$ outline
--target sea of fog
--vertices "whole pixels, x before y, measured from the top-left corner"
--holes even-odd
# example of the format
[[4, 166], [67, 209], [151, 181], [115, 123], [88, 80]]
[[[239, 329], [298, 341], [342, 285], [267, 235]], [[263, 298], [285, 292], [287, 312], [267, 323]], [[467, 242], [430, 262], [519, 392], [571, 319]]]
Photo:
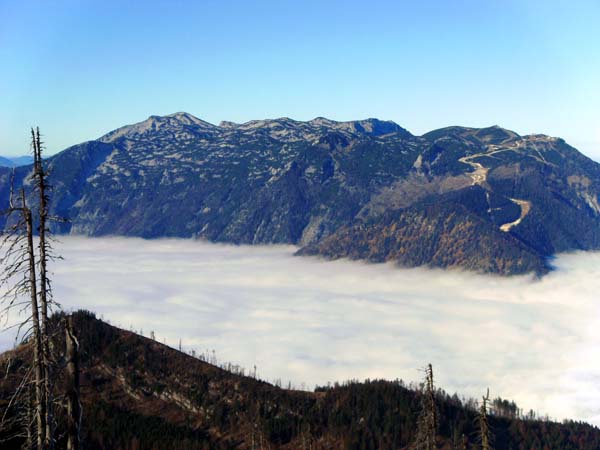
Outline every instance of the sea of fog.
[[[158, 240], [64, 237], [55, 247], [65, 260], [53, 263], [54, 296], [66, 309], [87, 308], [122, 328], [154, 332], [157, 340], [177, 348], [180, 340], [187, 351], [214, 352], [219, 361], [228, 361], [257, 370], [259, 377], [307, 388], [348, 379], [382, 378], [418, 381], [422, 375], [420, 368], [431, 361], [438, 385], [451, 393], [479, 398], [489, 386], [491, 395], [515, 400], [521, 408], [532, 409], [557, 419], [572, 418], [600, 424], [600, 253], [563, 254], [556, 259], [557, 270], [538, 281], [530, 277], [503, 278], [452, 271], [421, 269], [400, 269], [390, 265], [343, 261], [328, 262], [313, 258], [294, 257], [291, 245], [258, 247], [219, 245], [187, 240]], [[12, 347], [14, 338], [10, 331], [0, 333], [0, 349]]]

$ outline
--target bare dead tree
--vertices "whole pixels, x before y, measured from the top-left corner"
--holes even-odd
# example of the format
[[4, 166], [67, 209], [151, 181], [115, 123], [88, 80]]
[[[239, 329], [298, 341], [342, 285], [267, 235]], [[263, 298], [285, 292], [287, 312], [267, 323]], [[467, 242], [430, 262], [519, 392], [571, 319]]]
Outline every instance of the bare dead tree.
[[46, 431], [46, 419], [45, 404], [46, 400], [45, 389], [42, 383], [45, 383], [44, 374], [42, 339], [37, 293], [36, 272], [36, 263], [34, 250], [33, 233], [33, 220], [31, 210], [27, 207], [24, 189], [21, 189], [21, 210], [25, 218], [27, 237], [27, 250], [29, 262], [29, 278], [31, 305], [31, 312], [33, 327], [34, 351], [34, 366], [36, 393], [36, 411], [37, 433], [37, 446], [41, 449], [45, 447]]
[[38, 245], [39, 253], [38, 263], [39, 267], [39, 291], [41, 318], [41, 330], [43, 353], [44, 376], [46, 399], [45, 397], [46, 427], [45, 444], [49, 449], [52, 445], [53, 424], [52, 411], [53, 400], [51, 395], [52, 391], [50, 383], [52, 376], [52, 359], [50, 347], [50, 338], [48, 326], [48, 317], [51, 298], [51, 285], [47, 273], [47, 265], [52, 250], [48, 240], [48, 221], [49, 217], [48, 206], [49, 201], [47, 176], [48, 172], [44, 169], [42, 155], [43, 148], [39, 128], [32, 129], [31, 134], [34, 159], [33, 176], [33, 182], [38, 199], [38, 233], [39, 241]]
[[80, 445], [81, 404], [80, 399], [79, 364], [79, 344], [74, 332], [72, 320], [72, 315], [67, 320], [65, 326], [66, 355], [67, 391], [67, 450], [79, 450]]
[[[32, 448], [43, 448], [45, 432], [44, 389], [41, 336], [35, 275], [35, 256], [33, 251], [32, 222], [31, 210], [26, 205], [24, 192], [22, 190], [19, 201], [16, 205], [11, 191], [9, 211], [5, 212], [10, 216], [16, 216], [16, 222], [9, 227], [9, 231], [2, 240], [2, 245], [5, 251], [2, 261], [3, 269], [1, 283], [3, 288], [2, 307], [2, 321], [8, 321], [10, 312], [20, 316], [24, 312], [25, 317], [17, 323], [7, 328], [16, 328], [16, 341], [20, 338], [31, 348], [32, 362], [27, 372], [16, 375], [21, 377], [11, 396], [8, 406], [1, 417], [0, 428], [14, 429], [19, 424], [26, 440]], [[10, 371], [10, 363], [7, 367], [7, 377]], [[13, 437], [20, 437], [17, 432]], [[25, 408], [18, 408], [22, 404]]]
[[[34, 207], [29, 206], [24, 188], [20, 189], [18, 199], [14, 194], [15, 171], [12, 172], [10, 184], [9, 207], [1, 213], [7, 216], [6, 222], [0, 242], [1, 257], [0, 286], [2, 290], [0, 301], [0, 320], [7, 326], [10, 316], [15, 315], [19, 317], [17, 323], [8, 327], [16, 327], [16, 342], [20, 339], [32, 348], [31, 374], [21, 380], [25, 386], [29, 384], [33, 385], [33, 410], [35, 419], [32, 427], [32, 421], [21, 417], [24, 424], [23, 430], [35, 433], [35, 439], [31, 439], [33, 448], [40, 450], [50, 449], [54, 446], [53, 437], [53, 378], [52, 367], [56, 360], [52, 356], [49, 316], [51, 305], [55, 305], [52, 299], [50, 280], [48, 276], [48, 262], [54, 258], [50, 241], [48, 222], [55, 219], [49, 215], [48, 174], [43, 165], [42, 153], [43, 147], [39, 129], [31, 129], [31, 136], [34, 160], [32, 178]], [[14, 403], [12, 419], [18, 416], [16, 404], [26, 404], [22, 397], [25, 389], [16, 389], [10, 404]], [[34, 231], [37, 231], [39, 238], [37, 249], [34, 243]], [[4, 416], [0, 426], [4, 424]]]
[[[21, 311], [30, 310], [23, 321], [18, 324], [18, 336], [22, 331], [25, 338], [30, 336], [33, 348], [33, 380], [35, 388], [36, 441], [38, 450], [44, 448], [46, 432], [46, 424], [44, 374], [42, 336], [39, 312], [36, 270], [36, 261], [33, 237], [33, 218], [31, 209], [27, 205], [24, 189], [21, 189], [18, 203], [14, 202], [11, 179], [11, 190], [9, 202], [9, 209], [5, 212], [9, 217], [13, 215], [18, 216], [16, 222], [9, 230], [3, 241], [6, 251], [2, 260], [5, 264], [1, 282], [7, 288], [4, 293], [2, 314], [6, 315], [7, 321], [9, 312], [16, 307]], [[28, 294], [29, 304], [22, 300], [22, 294]], [[14, 285], [10, 283], [16, 279]]]
[[30, 386], [26, 400], [25, 423], [26, 421], [26, 440], [25, 445], [28, 450], [33, 449], [33, 445], [34, 427], [33, 425], [34, 421], [34, 394]]
[[432, 365], [429, 363], [425, 370], [425, 378], [421, 394], [421, 411], [417, 423], [417, 430], [415, 442], [411, 447], [414, 450], [433, 450], [437, 448], [436, 441], [438, 421], [436, 404], [435, 399], [435, 390]]
[[485, 396], [482, 397], [482, 403], [479, 412], [477, 420], [479, 425], [479, 435], [481, 442], [482, 450], [491, 450], [491, 442], [490, 429], [488, 419], [488, 412], [487, 407], [489, 400], [489, 389], [488, 389]]

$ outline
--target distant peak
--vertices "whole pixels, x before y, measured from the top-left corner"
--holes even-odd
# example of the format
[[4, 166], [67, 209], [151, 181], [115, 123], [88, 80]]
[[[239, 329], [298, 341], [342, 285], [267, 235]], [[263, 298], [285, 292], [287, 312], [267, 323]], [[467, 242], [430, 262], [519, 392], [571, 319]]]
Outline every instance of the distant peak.
[[200, 130], [209, 130], [216, 129], [216, 126], [208, 122], [202, 120], [186, 112], [179, 112], [163, 116], [151, 115], [146, 120], [131, 125], [127, 125], [110, 132], [99, 139], [104, 142], [113, 142], [120, 138], [138, 139], [163, 130], [179, 131], [189, 127]]
[[239, 124], [235, 122], [231, 121], [221, 121], [218, 126], [221, 128], [235, 128], [239, 126]]
[[431, 131], [423, 135], [426, 139], [434, 141], [441, 138], [454, 137], [475, 140], [484, 144], [496, 144], [496, 145], [521, 137], [516, 132], [503, 128], [498, 125], [491, 125], [493, 126], [482, 128], [477, 128], [458, 126], [451, 126]]
[[25, 155], [21, 156], [0, 156], [0, 167], [17, 167], [31, 164], [33, 161], [33, 157], [29, 155]]
[[190, 125], [194, 124], [203, 126], [208, 127], [214, 127], [216, 126], [195, 116], [189, 113], [185, 112], [175, 112], [177, 113], [170, 114], [164, 117], [173, 118], [183, 123]]
[[301, 125], [304, 122], [297, 121], [292, 119], [288, 117], [282, 117], [274, 119], [267, 119], [253, 120], [240, 124], [235, 124], [235, 127], [244, 130], [248, 130], [264, 128], [278, 128], [282, 127], [287, 128], [295, 128]]
[[166, 115], [169, 117], [183, 117], [181, 116], [188, 117], [195, 117], [192, 115], [184, 111], [180, 111], [170, 114]]
[[507, 141], [520, 137], [518, 134], [510, 130], [501, 127], [497, 125], [493, 125], [493, 126], [477, 130], [473, 135], [478, 139], [485, 143], [496, 144], [500, 144]]
[[310, 124], [320, 126], [332, 126], [337, 124], [340, 123], [334, 120], [323, 117], [317, 117], [307, 122]]
[[[166, 117], [175, 118], [179, 120], [184, 120], [197, 121], [202, 120], [198, 118], [189, 113], [185, 112], [177, 112], [175, 113], [169, 114], [164, 117]], [[160, 117], [158, 116], [150, 116], [153, 117]]]
[[375, 136], [378, 136], [393, 133], [400, 133], [408, 136], [410, 133], [399, 125], [392, 121], [386, 120], [382, 120], [375, 118], [371, 118], [347, 121], [338, 121], [322, 117], [318, 117], [307, 122], [309, 124], [314, 126], [344, 130]]
[[375, 118], [369, 118], [364, 120], [354, 121], [355, 126], [358, 130], [370, 135], [377, 136], [394, 133], [399, 133], [405, 136], [405, 137], [412, 136], [410, 132], [400, 126], [396, 123], [390, 120], [383, 120]]

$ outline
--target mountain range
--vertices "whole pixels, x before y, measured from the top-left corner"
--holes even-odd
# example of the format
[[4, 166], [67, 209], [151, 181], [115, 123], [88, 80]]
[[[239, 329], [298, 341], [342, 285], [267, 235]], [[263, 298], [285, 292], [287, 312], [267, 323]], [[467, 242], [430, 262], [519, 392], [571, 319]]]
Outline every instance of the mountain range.
[[0, 166], [5, 167], [16, 167], [20, 166], [29, 165], [33, 163], [33, 157], [28, 155], [23, 156], [13, 157], [6, 157], [0, 156]]
[[[497, 126], [485, 128], [447, 127], [417, 137], [391, 121], [372, 119], [342, 122], [319, 118], [304, 122], [286, 118], [214, 125], [183, 112], [165, 116], [152, 116], [142, 122], [115, 130], [95, 140], [76, 145], [48, 158], [53, 188], [52, 214], [70, 219], [54, 225], [57, 232], [95, 236], [110, 235], [195, 238], [239, 244], [293, 244], [299, 246], [298, 254], [396, 263], [402, 266], [448, 267], [507, 275], [531, 272], [542, 274], [551, 269], [551, 256], [562, 251], [600, 249], [600, 166], [561, 139], [538, 134], [523, 136]], [[0, 207], [7, 207], [11, 169], [0, 167]], [[15, 168], [14, 184], [30, 189], [31, 166]]]

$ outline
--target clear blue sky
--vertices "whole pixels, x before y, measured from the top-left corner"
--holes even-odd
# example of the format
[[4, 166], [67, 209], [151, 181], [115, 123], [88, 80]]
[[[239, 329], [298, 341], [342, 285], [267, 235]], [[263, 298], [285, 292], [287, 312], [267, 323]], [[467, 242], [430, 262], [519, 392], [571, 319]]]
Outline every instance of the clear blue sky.
[[285, 116], [305, 120], [320, 116], [343, 120], [371, 117], [394, 120], [416, 134], [448, 125], [488, 126], [495, 123], [522, 133], [540, 132], [561, 137], [600, 161], [600, 4], [599, 0], [553, 1], [522, 0], [318, 1], [176, 1], [84, 1], [52, 1], [0, 0], [0, 154], [22, 154], [28, 151], [28, 126], [39, 125], [46, 137], [49, 154], [96, 137], [119, 126], [143, 120], [150, 115], [186, 111], [213, 123]]

